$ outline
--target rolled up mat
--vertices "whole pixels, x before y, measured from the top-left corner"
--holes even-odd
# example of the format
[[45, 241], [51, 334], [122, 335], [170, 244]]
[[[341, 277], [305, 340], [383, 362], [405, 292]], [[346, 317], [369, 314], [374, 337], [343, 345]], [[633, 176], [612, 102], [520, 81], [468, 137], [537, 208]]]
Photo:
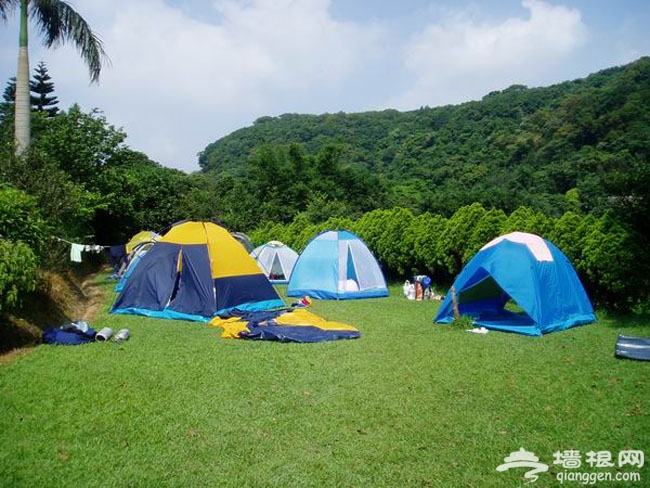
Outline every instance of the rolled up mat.
[[130, 333], [128, 329], [122, 329], [115, 335], [114, 340], [115, 342], [119, 342], [128, 340], [130, 336]]
[[650, 338], [646, 337], [642, 337], [626, 336], [619, 334], [615, 346], [615, 356], [621, 358], [633, 359], [635, 360], [650, 361]]
[[96, 342], [97, 341], [108, 341], [113, 334], [113, 330], [109, 327], [105, 327], [98, 332], [95, 337]]

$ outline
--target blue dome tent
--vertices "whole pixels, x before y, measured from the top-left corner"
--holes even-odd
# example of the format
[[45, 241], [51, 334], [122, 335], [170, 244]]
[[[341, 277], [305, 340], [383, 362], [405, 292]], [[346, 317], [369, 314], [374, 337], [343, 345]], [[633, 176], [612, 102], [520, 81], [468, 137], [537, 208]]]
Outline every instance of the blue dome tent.
[[344, 230], [323, 232], [311, 240], [299, 257], [294, 267], [287, 289], [287, 296], [296, 297], [307, 295], [312, 297], [324, 299], [352, 299], [389, 296], [383, 274], [375, 258], [362, 240], [351, 232]]
[[[453, 284], [460, 314], [472, 317], [477, 325], [490, 329], [535, 336], [593, 322], [596, 318], [590, 301], [576, 273], [568, 259], [554, 244], [536, 235], [519, 232], [514, 232], [495, 239], [488, 243], [468, 262]], [[433, 322], [448, 323], [454, 320], [452, 291], [449, 290]], [[522, 310], [515, 312], [504, 308], [511, 299]]]

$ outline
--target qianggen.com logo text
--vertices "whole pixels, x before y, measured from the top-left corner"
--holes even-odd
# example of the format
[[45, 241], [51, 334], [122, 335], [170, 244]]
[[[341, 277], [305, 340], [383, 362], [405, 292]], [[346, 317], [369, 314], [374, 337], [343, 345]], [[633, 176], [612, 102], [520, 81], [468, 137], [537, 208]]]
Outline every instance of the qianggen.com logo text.
[[562, 484], [565, 482], [577, 482], [586, 485], [595, 485], [596, 483], [611, 482], [641, 482], [641, 474], [637, 472], [621, 472], [617, 473], [607, 472], [584, 472], [564, 471], [556, 474], [557, 480]]

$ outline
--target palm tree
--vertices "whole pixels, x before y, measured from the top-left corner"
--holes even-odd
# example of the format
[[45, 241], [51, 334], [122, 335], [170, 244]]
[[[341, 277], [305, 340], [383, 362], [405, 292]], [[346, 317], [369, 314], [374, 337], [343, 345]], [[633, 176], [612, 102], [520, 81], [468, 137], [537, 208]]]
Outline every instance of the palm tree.
[[28, 47], [28, 21], [30, 16], [35, 20], [43, 40], [44, 45], [49, 48], [53, 46], [71, 42], [76, 46], [89, 69], [91, 82], [98, 82], [102, 64], [107, 58], [100, 39], [94, 34], [87, 23], [69, 4], [62, 0], [0, 0], [0, 18], [6, 21], [7, 15], [20, 5], [20, 23], [18, 68], [16, 84], [15, 117], [15, 132], [16, 154], [21, 155], [29, 148], [31, 132], [30, 123], [30, 101]]

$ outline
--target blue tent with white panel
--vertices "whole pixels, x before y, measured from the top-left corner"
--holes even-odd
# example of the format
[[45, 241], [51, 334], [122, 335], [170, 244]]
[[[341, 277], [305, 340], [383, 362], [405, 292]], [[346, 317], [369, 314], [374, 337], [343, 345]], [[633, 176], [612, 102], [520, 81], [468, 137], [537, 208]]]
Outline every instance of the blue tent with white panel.
[[490, 329], [536, 336], [593, 322], [596, 318], [590, 301], [573, 267], [566, 256], [552, 243], [536, 235], [522, 232], [514, 232], [495, 239], [488, 243], [470, 260], [458, 276], [439, 309], [433, 322], [450, 323], [454, 318], [452, 294], [455, 294], [460, 315], [470, 316], [476, 325]]
[[287, 289], [287, 295], [294, 297], [307, 296], [324, 299], [353, 299], [389, 296], [384, 276], [376, 259], [363, 241], [352, 232], [345, 230], [323, 232], [311, 240], [299, 257], [294, 266]]

